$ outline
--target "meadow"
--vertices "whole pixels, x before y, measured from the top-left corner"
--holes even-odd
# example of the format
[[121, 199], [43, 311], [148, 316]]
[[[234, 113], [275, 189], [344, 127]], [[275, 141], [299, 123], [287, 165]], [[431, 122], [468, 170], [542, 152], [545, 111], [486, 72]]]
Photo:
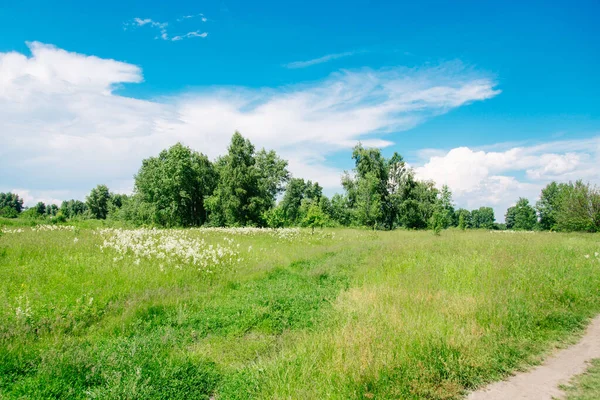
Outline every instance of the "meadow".
[[313, 398], [352, 399], [456, 399], [470, 390], [535, 363], [556, 346], [575, 341], [590, 318], [600, 312], [600, 235], [594, 234], [468, 230], [449, 229], [437, 237], [429, 231], [375, 231], [352, 229], [295, 229], [211, 228], [166, 230], [54, 225], [31, 226], [5, 225], [0, 242], [0, 398], [109, 398], [288, 399]]

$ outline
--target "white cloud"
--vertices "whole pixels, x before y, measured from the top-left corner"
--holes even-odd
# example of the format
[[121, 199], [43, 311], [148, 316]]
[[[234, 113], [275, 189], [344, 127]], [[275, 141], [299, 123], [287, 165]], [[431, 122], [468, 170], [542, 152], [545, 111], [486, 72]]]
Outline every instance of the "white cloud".
[[[125, 29], [130, 26], [137, 27], [149, 26], [158, 30], [160, 34], [154, 38], [158, 39], [159, 38], [166, 41], [179, 41], [183, 39], [196, 37], [205, 38], [208, 36], [208, 32], [192, 31], [185, 34], [170, 36], [167, 29], [169, 26], [169, 22], [159, 22], [148, 18], [144, 19], [137, 17], [130, 22], [124, 24]], [[177, 19], [176, 22], [181, 22], [185, 20], [197, 17], [201, 17], [202, 22], [206, 22], [207, 18], [202, 15], [204, 14], [197, 14], [195, 15], [187, 15]]]
[[179, 22], [181, 22], [186, 20], [191, 19], [198, 17], [200, 17], [200, 18], [202, 22], [206, 22], [209, 20], [201, 13], [197, 14], [191, 15], [186, 15], [181, 17], [176, 20]]
[[60, 207], [62, 201], [66, 199], [64, 195], [68, 193], [61, 191], [42, 191], [35, 194], [35, 195], [30, 192], [30, 190], [24, 189], [15, 188], [6, 191], [17, 194], [24, 202], [25, 206], [31, 206], [37, 204], [38, 202], [42, 202], [47, 205], [54, 204]]
[[353, 51], [348, 52], [338, 53], [326, 55], [321, 57], [309, 60], [303, 61], [298, 61], [285, 64], [285, 67], [292, 69], [303, 68], [323, 63], [337, 59], [354, 55], [359, 52]]
[[183, 35], [172, 37], [174, 38], [171, 38], [172, 41], [176, 41], [181, 40], [186, 38], [195, 37], [199, 37], [204, 38], [208, 36], [208, 33], [206, 32], [194, 31], [190, 32], [189, 32]]
[[[321, 81], [278, 88], [213, 88], [150, 101], [124, 97], [114, 91], [120, 84], [141, 82], [143, 78], [139, 67], [121, 62], [73, 53], [39, 43], [30, 43], [31, 56], [15, 53], [0, 53], [0, 168], [0, 192], [21, 187], [32, 198], [57, 198], [46, 195], [50, 191], [61, 192], [61, 198], [83, 198], [95, 184], [106, 183], [111, 189], [132, 190], [132, 179], [142, 160], [179, 141], [214, 158], [225, 151], [232, 133], [237, 129], [259, 147], [273, 148], [290, 161], [290, 169], [295, 175], [318, 181], [329, 189], [339, 187], [340, 169], [327, 163], [327, 157], [338, 151], [347, 151], [360, 139], [366, 144], [383, 147], [392, 144], [384, 135], [408, 129], [427, 119], [473, 101], [488, 99], [498, 94], [493, 81], [476, 75], [457, 64], [447, 64], [435, 68], [341, 71]], [[542, 173], [552, 173], [555, 168]]]
[[458, 205], [472, 209], [485, 205], [494, 207], [496, 211], [496, 218], [502, 221], [506, 209], [515, 203], [518, 197], [526, 197], [533, 203], [538, 199], [541, 189], [552, 180], [563, 181], [582, 179], [596, 184], [600, 183], [600, 171], [597, 167], [600, 163], [600, 136], [589, 139], [555, 141], [537, 145], [507, 147], [503, 144], [495, 145], [501, 151], [483, 150], [474, 150], [467, 147], [456, 148], [441, 153], [427, 152], [427, 161], [421, 166], [416, 168], [417, 176], [423, 179], [434, 179], [439, 187], [446, 184], [451, 188]]

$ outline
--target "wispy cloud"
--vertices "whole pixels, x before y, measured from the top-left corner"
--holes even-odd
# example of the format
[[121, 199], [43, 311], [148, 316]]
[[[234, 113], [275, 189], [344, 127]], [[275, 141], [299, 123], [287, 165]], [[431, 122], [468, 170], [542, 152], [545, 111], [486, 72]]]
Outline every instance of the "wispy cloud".
[[[157, 39], [161, 39], [167, 41], [179, 41], [183, 39], [197, 37], [204, 38], [208, 36], [208, 32], [201, 32], [200, 30], [192, 31], [183, 34], [179, 34], [172, 36], [168, 33], [169, 23], [167, 22], [163, 22], [155, 21], [149, 18], [142, 18], [136, 17], [130, 22], [124, 24], [124, 28], [126, 31], [128, 27], [135, 27], [133, 28], [148, 26], [158, 30], [160, 34], [154, 38]], [[177, 19], [176, 22], [181, 22], [185, 20], [200, 17], [202, 22], [206, 22], [207, 18], [202, 14], [196, 14], [194, 15], [187, 15]]]
[[170, 40], [167, 31], [168, 23], [163, 23], [155, 21], [151, 19], [142, 19], [136, 17], [133, 21], [133, 26], [141, 27], [146, 25], [150, 26], [159, 30], [160, 34], [160, 38], [164, 40]]
[[299, 68], [303, 68], [319, 64], [324, 63], [337, 59], [345, 57], [352, 56], [362, 52], [356, 51], [347, 51], [349, 52], [338, 53], [326, 55], [321, 57], [309, 60], [303, 61], [297, 61], [286, 64], [285, 65], [286, 68], [294, 69]]
[[[382, 147], [394, 144], [392, 133], [407, 130], [431, 118], [472, 102], [485, 100], [499, 94], [492, 79], [456, 64], [445, 64], [435, 67], [349, 70], [336, 73], [317, 81], [267, 89], [218, 87], [179, 94], [156, 101], [136, 99], [115, 94], [114, 88], [123, 83], [143, 82], [142, 69], [131, 64], [70, 52], [40, 43], [29, 43], [31, 56], [16, 52], [0, 53], [0, 151], [0, 192], [18, 188], [29, 193], [29, 205], [39, 198], [83, 198], [95, 184], [105, 183], [113, 190], [132, 190], [132, 179], [142, 160], [179, 141], [214, 158], [226, 151], [230, 135], [237, 129], [259, 147], [271, 148], [290, 161], [290, 170], [297, 176], [318, 181], [330, 191], [339, 190], [341, 169], [326, 163], [327, 157], [341, 151], [348, 152], [360, 139], [365, 145]], [[547, 171], [533, 168], [532, 174], [554, 173], [557, 168]]]
[[187, 33], [183, 35], [175, 36], [171, 38], [172, 41], [176, 41], [181, 40], [187, 38], [195, 37], [199, 37], [204, 38], [208, 36], [208, 32], [193, 31]]
[[186, 15], [181, 17], [176, 20], [179, 22], [181, 22], [186, 20], [195, 18], [200, 17], [200, 18], [202, 22], [207, 22], [208, 20], [202, 13], [198, 13], [200, 14]]

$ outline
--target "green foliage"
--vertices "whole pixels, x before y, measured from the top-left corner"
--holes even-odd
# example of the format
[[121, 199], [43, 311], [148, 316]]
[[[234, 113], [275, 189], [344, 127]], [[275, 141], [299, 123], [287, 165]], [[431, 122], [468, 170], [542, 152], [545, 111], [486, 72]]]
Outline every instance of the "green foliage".
[[45, 216], [44, 214], [39, 214], [37, 208], [33, 207], [23, 211], [19, 216], [19, 218], [30, 220], [42, 220], [46, 217]]
[[478, 228], [483, 229], [493, 229], [495, 220], [493, 208], [489, 207], [480, 207], [479, 209], [471, 211], [471, 219], [472, 227], [478, 229]]
[[374, 227], [384, 227], [388, 229], [392, 229], [397, 226], [403, 226], [409, 228], [426, 228], [435, 208], [438, 192], [433, 183], [414, 180], [414, 172], [407, 166], [400, 155], [395, 152], [389, 160], [383, 157], [379, 149], [365, 149], [359, 144], [354, 148], [353, 155], [355, 162], [354, 177], [346, 172], [342, 178], [342, 184], [346, 192], [346, 204], [349, 209], [348, 213], [341, 213], [334, 206], [335, 214], [350, 215], [353, 224]]
[[459, 209], [455, 211], [455, 218], [456, 216], [458, 226], [460, 226], [460, 223], [461, 217], [464, 222], [464, 228], [470, 228], [472, 227], [471, 214], [472, 213], [467, 210], [462, 208], [459, 208]]
[[58, 213], [59, 209], [57, 205], [55, 204], [50, 204], [46, 206], [45, 215], [49, 217], [55, 216]]
[[442, 209], [436, 209], [431, 217], [429, 221], [430, 228], [433, 230], [434, 234], [439, 236], [444, 228], [445, 229], [447, 221], [447, 213]]
[[331, 201], [330, 215], [332, 219], [338, 223], [343, 226], [349, 226], [352, 222], [352, 212], [349, 205], [348, 197], [337, 193], [332, 196]]
[[560, 200], [558, 209], [555, 213], [557, 229], [564, 231], [577, 231], [600, 232], [600, 191], [589, 184], [585, 184], [581, 181], [564, 185], [561, 189]]
[[52, 219], [52, 222], [57, 223], [63, 223], [67, 221], [67, 217], [60, 211], [58, 211], [54, 216]]
[[118, 221], [126, 221], [132, 223], [137, 226], [152, 226], [156, 225], [160, 226], [166, 221], [160, 219], [161, 213], [158, 212], [155, 204], [143, 201], [140, 195], [135, 195], [130, 197], [123, 203], [122, 207], [111, 211], [111, 218]]
[[[288, 226], [299, 225], [306, 214], [310, 205], [314, 203], [318, 204], [323, 197], [322, 192], [322, 187], [316, 182], [306, 181], [300, 178], [291, 178], [287, 184], [283, 198], [280, 203]], [[323, 207], [328, 207], [325, 203]]]
[[20, 215], [19, 214], [14, 208], [8, 206], [4, 206], [6, 207], [0, 208], [0, 217], [9, 218], [16, 218]]
[[264, 212], [263, 218], [267, 226], [271, 228], [281, 228], [286, 226], [286, 222], [285, 212], [281, 205], [277, 206]]
[[226, 155], [217, 160], [216, 167], [218, 174], [218, 183], [214, 192], [206, 201], [207, 208], [210, 212], [210, 221], [212, 225], [223, 226], [261, 226], [265, 224], [263, 217], [264, 213], [274, 206], [275, 196], [282, 190], [282, 186], [289, 176], [287, 169], [287, 161], [282, 160], [273, 152], [267, 152], [263, 149], [256, 155], [254, 147], [248, 139], [244, 139], [240, 133], [236, 132], [233, 136]]
[[467, 221], [466, 223], [465, 215], [462, 213], [460, 213], [458, 217], [458, 228], [464, 231], [467, 227]]
[[302, 225], [306, 227], [310, 227], [314, 233], [314, 227], [320, 227], [322, 228], [325, 224], [327, 219], [325, 214], [321, 208], [316, 204], [312, 203], [309, 208], [307, 212], [302, 221]]
[[567, 185], [563, 184], [559, 184], [553, 181], [544, 188], [541, 192], [539, 201], [536, 203], [536, 207], [539, 217], [539, 222], [541, 230], [551, 230], [556, 229], [557, 215], [559, 211], [562, 194]]
[[506, 227], [507, 229], [524, 230], [533, 230], [537, 223], [537, 218], [535, 210], [529, 203], [529, 200], [525, 198], [519, 198], [519, 199], [516, 205], [508, 209], [505, 216]]
[[39, 202], [31, 209], [33, 209], [35, 213], [39, 216], [43, 216], [46, 212], [46, 206], [43, 202]]
[[15, 214], [5, 209], [12, 209], [18, 215], [23, 209], [23, 200], [17, 194], [8, 192], [9, 193], [0, 193], [0, 213], [2, 213], [6, 216], [10, 214], [11, 215]]
[[[205, 155], [192, 150], [180, 143], [178, 143], [168, 149], [161, 152], [157, 157], [153, 157], [143, 160], [142, 166], [135, 177], [135, 191], [137, 196], [135, 207], [144, 209], [141, 213], [129, 212], [124, 215], [132, 216], [137, 215], [141, 217], [134, 222], [147, 219], [146, 214], [152, 212], [152, 222], [162, 226], [199, 226], [205, 223], [207, 219], [207, 211], [204, 199], [212, 193], [216, 184], [216, 173], [212, 164]], [[114, 204], [119, 209], [127, 200], [117, 198]]]
[[98, 219], [106, 219], [109, 209], [110, 193], [108, 188], [106, 185], [100, 184], [96, 188], [92, 189], [90, 193], [86, 198], [86, 205], [89, 210], [92, 217]]
[[62, 202], [60, 209], [63, 215], [70, 219], [85, 216], [88, 211], [87, 204], [79, 200], [72, 199], [70, 200]]

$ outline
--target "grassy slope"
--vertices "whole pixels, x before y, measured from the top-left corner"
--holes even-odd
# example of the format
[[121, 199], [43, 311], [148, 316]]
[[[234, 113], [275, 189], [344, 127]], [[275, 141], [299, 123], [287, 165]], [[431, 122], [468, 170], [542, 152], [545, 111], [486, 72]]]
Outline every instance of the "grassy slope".
[[[429, 232], [380, 232], [337, 230], [334, 239], [305, 236], [292, 244], [269, 237], [236, 237], [244, 249], [253, 246], [243, 265], [208, 276], [190, 268], [161, 272], [156, 263], [144, 262], [137, 266], [128, 258], [115, 262], [110, 251], [99, 252], [100, 238], [85, 228], [76, 232], [28, 232], [0, 237], [0, 303], [9, 305], [0, 309], [0, 396], [127, 398], [207, 398], [214, 393], [219, 398], [457, 398], [465, 390], [495, 379], [527, 363], [534, 363], [555, 343], [578, 331], [589, 317], [600, 311], [600, 262], [592, 256], [600, 247], [598, 235], [514, 234], [451, 231], [435, 237]], [[16, 307], [26, 308], [29, 302], [29, 316], [16, 319]]]

